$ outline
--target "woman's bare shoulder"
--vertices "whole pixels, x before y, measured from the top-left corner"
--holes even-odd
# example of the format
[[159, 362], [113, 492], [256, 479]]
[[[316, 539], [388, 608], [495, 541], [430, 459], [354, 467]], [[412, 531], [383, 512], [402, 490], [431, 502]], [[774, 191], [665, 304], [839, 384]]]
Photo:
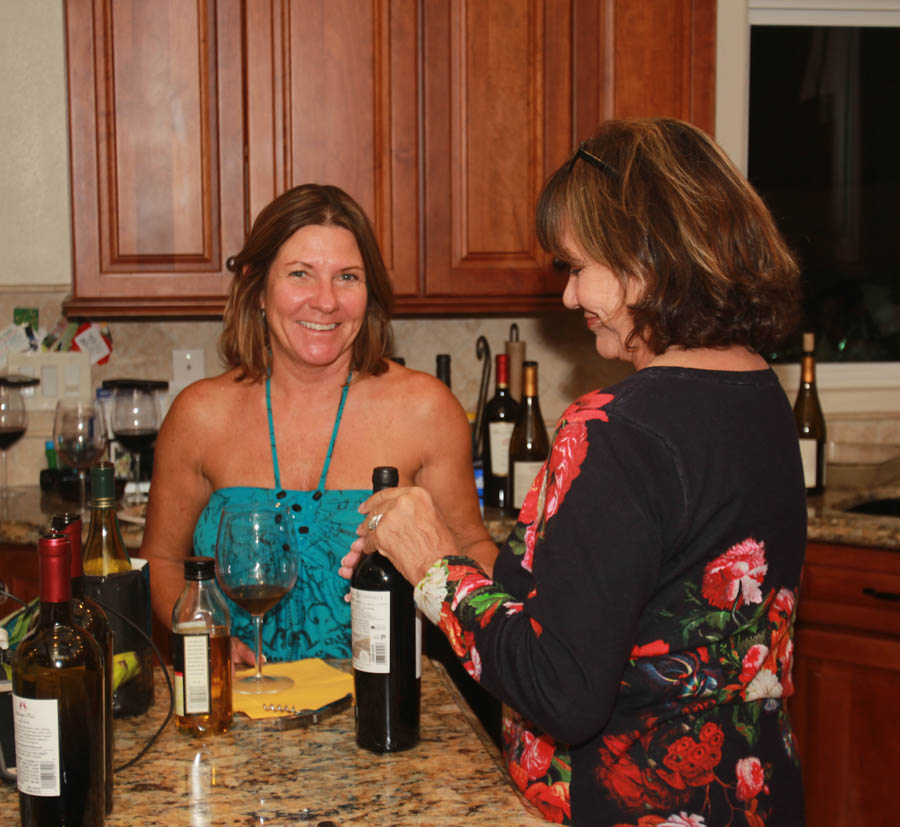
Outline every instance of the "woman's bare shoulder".
[[238, 370], [234, 369], [218, 376], [199, 380], [185, 387], [174, 399], [166, 417], [166, 424], [182, 432], [205, 431], [218, 424], [225, 425], [230, 421], [234, 422], [234, 413], [244, 405], [255, 384], [238, 378]]
[[372, 382], [372, 395], [382, 404], [389, 408], [403, 413], [405, 418], [420, 416], [431, 417], [436, 414], [462, 411], [460, 404], [452, 392], [442, 381], [427, 373], [391, 363], [388, 372], [377, 377], [368, 377]]

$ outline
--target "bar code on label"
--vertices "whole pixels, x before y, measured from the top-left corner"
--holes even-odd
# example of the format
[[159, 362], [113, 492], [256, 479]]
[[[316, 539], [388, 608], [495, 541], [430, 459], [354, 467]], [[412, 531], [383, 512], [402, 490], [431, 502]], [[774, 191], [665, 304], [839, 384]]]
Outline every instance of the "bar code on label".
[[386, 643], [383, 641], [372, 641], [372, 654], [374, 663], [379, 664], [383, 664], [386, 662], [387, 650]]

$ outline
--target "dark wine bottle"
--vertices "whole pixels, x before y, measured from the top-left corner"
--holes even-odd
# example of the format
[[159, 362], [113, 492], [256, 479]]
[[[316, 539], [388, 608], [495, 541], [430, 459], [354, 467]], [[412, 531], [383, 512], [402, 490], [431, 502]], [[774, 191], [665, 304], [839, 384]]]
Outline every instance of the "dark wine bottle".
[[549, 441], [540, 408], [538, 394], [537, 361], [526, 361], [523, 366], [523, 395], [517, 420], [510, 440], [509, 457], [511, 490], [510, 499], [512, 507], [516, 512], [520, 509], [533, 481], [549, 452]]
[[[363, 559], [356, 568], [351, 579], [352, 646], [356, 703], [356, 739], [359, 746], [377, 753], [399, 751], [414, 747], [419, 739], [421, 627], [413, 600], [413, 588], [388, 559], [376, 551]], [[398, 485], [398, 470], [392, 467], [376, 467], [373, 471], [373, 492]]]
[[22, 827], [37, 825], [103, 825], [105, 809], [105, 794], [103, 656], [97, 642], [74, 622], [71, 603], [70, 544], [66, 536], [53, 532], [38, 540], [40, 571], [40, 618], [36, 630], [19, 644], [13, 664], [13, 699], [17, 776]]
[[82, 560], [82, 520], [79, 514], [64, 512], [51, 515], [50, 529], [65, 535], [70, 540], [71, 562], [70, 570], [72, 581], [72, 615], [75, 623], [90, 634], [100, 646], [104, 661], [104, 739], [106, 814], [111, 813], [113, 808], [113, 754], [114, 750], [113, 689], [113, 637], [106, 612], [84, 592], [84, 576]]
[[484, 469], [485, 475], [485, 504], [505, 510], [510, 507], [509, 448], [514, 427], [521, 407], [512, 397], [509, 388], [509, 358], [507, 354], [497, 354], [496, 359], [496, 391], [494, 396], [487, 404], [484, 411], [485, 423]]
[[452, 388], [451, 379], [451, 358], [449, 354], [438, 354], [436, 357], [436, 377], [448, 386]]
[[800, 386], [794, 408], [794, 416], [797, 427], [807, 495], [821, 495], [824, 491], [826, 480], [826, 462], [825, 458], [826, 438], [826, 423], [819, 400], [816, 387], [814, 347], [814, 333], [803, 333], [803, 350]]

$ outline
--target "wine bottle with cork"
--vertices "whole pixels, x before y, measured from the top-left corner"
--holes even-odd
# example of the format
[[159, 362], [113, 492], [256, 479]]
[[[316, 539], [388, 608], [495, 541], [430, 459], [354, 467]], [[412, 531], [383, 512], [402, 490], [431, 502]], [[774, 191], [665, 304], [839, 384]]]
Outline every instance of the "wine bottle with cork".
[[533, 481], [549, 453], [549, 441], [540, 408], [538, 393], [538, 363], [534, 361], [525, 361], [523, 368], [523, 394], [518, 417], [510, 441], [509, 455], [511, 484], [511, 505], [515, 511], [520, 510]]
[[803, 350], [801, 368], [801, 379], [797, 397], [794, 407], [794, 415], [797, 428], [806, 489], [808, 495], [821, 495], [824, 491], [826, 480], [826, 423], [817, 393], [814, 349], [815, 345], [814, 334], [806, 331], [803, 335]]

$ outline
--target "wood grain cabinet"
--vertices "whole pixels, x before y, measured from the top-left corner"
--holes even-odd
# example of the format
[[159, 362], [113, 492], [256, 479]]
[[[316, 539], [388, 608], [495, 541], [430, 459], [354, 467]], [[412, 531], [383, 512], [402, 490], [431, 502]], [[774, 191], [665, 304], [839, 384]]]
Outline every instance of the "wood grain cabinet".
[[890, 793], [900, 772], [900, 551], [812, 543], [808, 545], [795, 640], [795, 694], [789, 703], [804, 771], [807, 823], [823, 827], [877, 827], [896, 823], [896, 808]]
[[527, 312], [558, 304], [562, 283], [534, 238], [532, 209], [544, 179], [603, 117], [671, 114], [713, 129], [715, 0], [350, 0], [66, 0], [74, 249], [74, 289], [65, 309], [72, 315], [218, 315], [229, 278], [224, 261], [239, 249], [253, 216], [282, 190], [307, 181], [334, 183], [352, 193], [372, 218], [396, 289], [400, 314]]

